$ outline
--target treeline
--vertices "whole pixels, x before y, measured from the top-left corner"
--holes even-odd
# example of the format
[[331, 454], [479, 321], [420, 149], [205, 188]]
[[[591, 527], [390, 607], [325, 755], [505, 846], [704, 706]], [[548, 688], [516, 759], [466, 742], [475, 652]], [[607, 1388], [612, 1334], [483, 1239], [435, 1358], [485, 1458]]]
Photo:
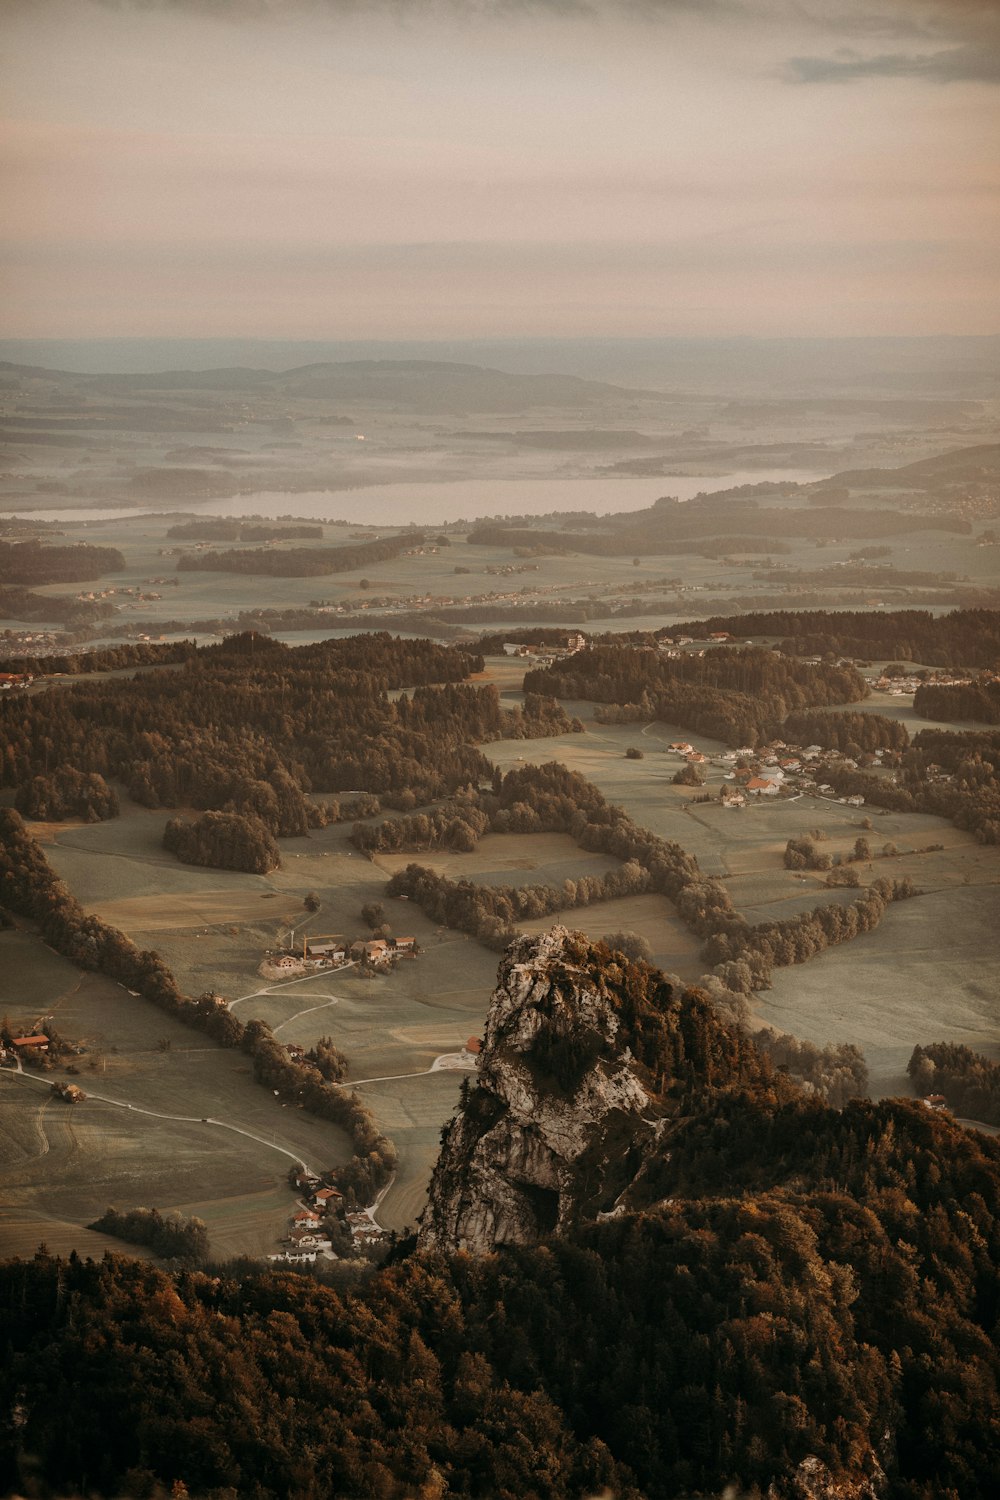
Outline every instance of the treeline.
[[108, 573], [122, 571], [125, 567], [125, 558], [118, 549], [84, 543], [59, 545], [42, 543], [35, 540], [13, 543], [0, 540], [0, 582], [31, 587], [51, 583], [89, 581]]
[[779, 1072], [786, 1072], [808, 1091], [813, 1091], [829, 1105], [839, 1108], [852, 1099], [868, 1097], [869, 1074], [863, 1052], [852, 1043], [829, 1044], [823, 1047], [786, 1033], [778, 1033], [766, 1027], [753, 1033], [754, 1043]]
[[258, 1500], [307, 1500], [316, 1495], [445, 1495], [462, 1500], [565, 1500], [605, 1492], [624, 1500], [755, 1492], [786, 1500], [810, 1491], [848, 1495], [875, 1488], [888, 1500], [990, 1500], [995, 1493], [1000, 1358], [994, 1336], [1000, 1305], [1000, 1152], [995, 1142], [907, 1102], [854, 1103], [834, 1111], [766, 1078], [693, 1091], [646, 1176], [648, 1207], [498, 1256], [404, 1256], [344, 1290], [342, 1267], [307, 1276], [250, 1266], [170, 1273], [146, 1263], [37, 1257], [0, 1266], [6, 1356], [0, 1367], [0, 1399], [19, 1416], [0, 1444], [0, 1489], [147, 1496], [184, 1488], [206, 1500], [251, 1493]]
[[942, 1093], [953, 1113], [989, 1124], [1000, 1125], [1000, 1064], [991, 1061], [964, 1045], [941, 1042], [925, 1046], [916, 1046], [907, 1065], [907, 1072], [920, 1095]]
[[581, 876], [558, 887], [546, 885], [516, 886], [484, 885], [465, 880], [453, 881], [413, 862], [391, 877], [385, 890], [388, 896], [412, 899], [433, 922], [468, 933], [489, 948], [500, 951], [518, 934], [518, 923], [599, 902], [644, 893], [652, 888], [650, 872], [631, 860], [602, 876]]
[[234, 812], [208, 811], [193, 821], [169, 819], [163, 833], [162, 846], [186, 864], [264, 874], [280, 865], [280, 850], [261, 818]]
[[781, 727], [781, 736], [790, 742], [804, 746], [815, 743], [826, 749], [838, 749], [851, 758], [879, 750], [904, 751], [910, 742], [906, 727], [900, 720], [882, 715], [846, 711], [828, 712], [810, 710], [791, 713]]
[[18, 787], [14, 801], [15, 808], [23, 815], [37, 820], [56, 821], [80, 816], [91, 823], [119, 816], [119, 800], [117, 794], [98, 773], [77, 771], [71, 767], [63, 767], [48, 775], [35, 776]]
[[[174, 664], [189, 660], [194, 656], [197, 648], [194, 640], [165, 643], [143, 642], [76, 652], [61, 653], [42, 656], [9, 657], [5, 659], [5, 670], [29, 673], [34, 676], [77, 675], [111, 671], [126, 668]], [[0, 596], [0, 609], [4, 606]]]
[[[911, 880], [876, 879], [852, 904], [833, 903], [785, 920], [751, 927], [735, 908], [724, 883], [703, 876], [693, 855], [641, 827], [583, 777], [555, 762], [514, 768], [503, 776], [496, 770], [490, 790], [467, 791], [453, 815], [463, 820], [471, 836], [482, 822], [468, 817], [467, 808], [485, 812], [490, 830], [500, 833], [563, 832], [585, 850], [609, 855], [623, 862], [621, 868], [603, 877], [581, 877], [556, 886], [509, 887], [450, 880], [414, 862], [391, 878], [386, 892], [415, 900], [430, 919], [469, 933], [489, 947], [500, 949], [516, 935], [518, 922], [640, 891], [653, 891], [669, 898], [690, 930], [703, 939], [702, 956], [726, 990], [738, 996], [769, 987], [772, 968], [803, 962], [830, 945], [849, 940], [877, 926], [890, 902], [916, 895]], [[360, 834], [360, 847], [403, 849], [422, 825], [389, 821], [376, 831], [376, 844], [365, 843], [369, 834]]]
[[108, 1207], [104, 1214], [88, 1227], [126, 1242], [149, 1247], [161, 1258], [204, 1262], [209, 1252], [207, 1225], [196, 1216], [187, 1217], [177, 1213], [162, 1215], [157, 1209], [140, 1207], [123, 1212]]
[[[916, 570], [901, 570], [890, 564], [879, 566], [839, 563], [834, 565], [814, 570], [796, 569], [793, 576], [796, 587], [828, 589], [842, 587], [857, 587], [878, 589], [915, 587], [934, 588], [969, 580], [961, 578], [955, 572], [935, 572]], [[765, 569], [754, 570], [753, 578], [762, 582], [777, 583], [788, 582], [788, 571]]]
[[182, 996], [161, 958], [154, 952], [140, 950], [131, 940], [93, 915], [88, 915], [62, 882], [57, 878], [15, 810], [0, 807], [0, 906], [38, 924], [42, 938], [56, 951], [84, 969], [106, 975], [170, 1013], [216, 1035], [214, 1020], [200, 1014], [199, 1006]]
[[737, 615], [721, 615], [667, 627], [660, 634], [684, 633], [700, 639], [713, 631], [725, 630], [740, 637], [761, 635], [778, 638], [780, 649], [787, 654], [852, 657], [867, 659], [912, 661], [939, 667], [992, 667], [1000, 658], [1000, 612], [993, 609], [956, 609], [937, 617], [928, 610], [864, 611], [792, 610], [782, 609], [764, 612], [759, 610]]
[[211, 992], [195, 1000], [182, 994], [169, 970], [156, 952], [139, 950], [124, 934], [85, 911], [54, 873], [14, 810], [0, 808], [0, 907], [36, 922], [44, 942], [83, 969], [103, 974], [158, 1006], [181, 1022], [202, 1031], [222, 1046], [242, 1048], [253, 1060], [255, 1076], [284, 1099], [339, 1125], [351, 1136], [355, 1151], [349, 1164], [333, 1169], [330, 1175], [350, 1202], [370, 1203], [396, 1165], [395, 1147], [379, 1130], [372, 1115], [357, 1095], [328, 1083], [319, 1064], [293, 1059], [261, 1020], [244, 1025]]
[[867, 683], [853, 667], [824, 663], [806, 663], [757, 648], [724, 648], [670, 659], [655, 651], [613, 646], [600, 646], [524, 675], [525, 691], [552, 693], [559, 698], [581, 698], [618, 706], [613, 712], [638, 719], [657, 718], [734, 744], [753, 746], [776, 735], [791, 711], [860, 700], [868, 695]]
[[[715, 906], [721, 924], [709, 936], [701, 952], [727, 987], [743, 995], [769, 986], [772, 969], [805, 962], [830, 946], [848, 941], [877, 928], [890, 904], [919, 894], [908, 877], [892, 880], [881, 877], [873, 881], [854, 902], [841, 904], [835, 901], [790, 918], [750, 926], [740, 917], [730, 917], [725, 901]], [[713, 909], [710, 898], [705, 909]], [[684, 903], [678, 903], [683, 916]]]
[[179, 570], [219, 571], [279, 577], [306, 577], [348, 572], [395, 558], [404, 550], [422, 545], [424, 540], [423, 533], [408, 532], [393, 537], [347, 546], [308, 548], [233, 550], [217, 553], [183, 554], [177, 564]]
[[249, 518], [229, 519], [220, 517], [182, 523], [170, 527], [166, 533], [168, 539], [195, 541], [235, 541], [260, 542], [272, 539], [279, 540], [322, 539], [323, 529], [321, 525], [306, 524], [270, 523], [260, 519]]
[[442, 807], [404, 817], [387, 819], [380, 824], [359, 822], [352, 828], [350, 840], [358, 849], [367, 852], [389, 852], [449, 849], [459, 852], [471, 852], [477, 845], [479, 837], [489, 829], [490, 821], [487, 811], [465, 798], [460, 798], [454, 806]]
[[754, 500], [718, 498], [708, 495], [694, 503], [662, 497], [648, 510], [592, 519], [591, 529], [547, 530], [490, 522], [476, 526], [468, 535], [469, 544], [496, 547], [543, 547], [604, 555], [663, 555], [678, 551], [678, 543], [712, 537], [722, 540], [746, 534], [754, 551], [763, 550], [760, 537], [800, 537], [824, 540], [850, 538], [873, 539], [927, 530], [969, 534], [972, 525], [965, 518], [952, 515], [914, 515], [896, 511], [851, 509], [842, 506], [811, 509], [776, 509], [758, 506]]
[[1000, 724], [1000, 682], [991, 676], [978, 681], [952, 685], [929, 683], [923, 684], [916, 689], [913, 702], [915, 712], [924, 718], [948, 722], [977, 721], [988, 724]]
[[[370, 1206], [397, 1166], [398, 1156], [393, 1143], [382, 1134], [373, 1115], [357, 1094], [327, 1079], [335, 1061], [329, 1047], [323, 1049], [324, 1063], [292, 1058], [264, 1021], [252, 1020], [242, 1027], [239, 1045], [253, 1059], [253, 1077], [284, 1100], [342, 1128], [352, 1140], [353, 1154], [349, 1162], [331, 1169], [324, 1175], [343, 1193], [346, 1210]], [[341, 1067], [346, 1067], [346, 1060], [339, 1055]]]

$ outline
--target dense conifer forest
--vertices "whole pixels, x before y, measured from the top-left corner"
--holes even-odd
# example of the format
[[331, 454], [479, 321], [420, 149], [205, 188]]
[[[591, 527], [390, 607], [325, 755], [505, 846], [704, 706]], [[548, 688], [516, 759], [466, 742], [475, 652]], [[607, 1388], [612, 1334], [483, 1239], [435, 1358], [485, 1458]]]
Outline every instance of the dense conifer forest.
[[915, 1087], [922, 1095], [941, 1094], [954, 1113], [1000, 1126], [1000, 1064], [991, 1061], [964, 1045], [940, 1042], [915, 1048], [907, 1069]]
[[733, 616], [717, 616], [667, 627], [662, 634], [685, 634], [701, 638], [714, 631], [727, 631], [739, 638], [762, 635], [775, 637], [782, 652], [797, 655], [825, 655], [915, 662], [938, 667], [994, 667], [1000, 660], [1000, 613], [991, 609], [957, 609], [936, 617], [928, 610], [829, 611], [812, 609], [804, 611], [791, 610], [755, 611]]
[[[852, 1104], [840, 1113], [806, 1099], [720, 1031], [709, 1012], [678, 1005], [639, 972], [626, 976], [622, 1004], [635, 1007], [630, 1032], [673, 1073], [683, 1106], [645, 1183], [648, 1208], [537, 1246], [482, 1258], [405, 1253], [383, 1270], [312, 1278], [239, 1266], [171, 1273], [122, 1259], [56, 1261], [45, 1253], [0, 1267], [0, 1301], [8, 1349], [1, 1376], [5, 1407], [16, 1401], [20, 1419], [4, 1431], [0, 1484], [15, 1489], [30, 1475], [57, 1493], [149, 1495], [178, 1483], [206, 1500], [457, 1495], [493, 1500], [569, 1500], [607, 1488], [620, 1500], [738, 1492], [792, 1497], [801, 1471], [847, 1495], [867, 1479], [886, 1500], [984, 1500], [996, 1492], [1000, 1361], [992, 1336], [998, 1308], [1000, 1149], [915, 1104]], [[648, 1009], [660, 1022], [643, 1042]]]
[[733, 744], [752, 747], [777, 735], [789, 712], [857, 701], [868, 695], [867, 683], [853, 667], [824, 663], [807, 663], [758, 648], [723, 648], [669, 659], [656, 651], [617, 646], [599, 646], [566, 660], [525, 673], [525, 691], [624, 706], [630, 715], [664, 720]]
[[[81, 658], [93, 668], [173, 664], [178, 670], [142, 672], [131, 678], [99, 677], [0, 705], [0, 785], [16, 787], [19, 806], [28, 814], [57, 794], [52, 778], [59, 767], [122, 781], [133, 799], [148, 807], [186, 807], [260, 822], [269, 836], [297, 836], [342, 816], [341, 805], [310, 799], [309, 793], [366, 792], [406, 811], [490, 776], [490, 765], [474, 745], [502, 737], [533, 737], [565, 733], [575, 726], [553, 699], [529, 694], [522, 708], [502, 709], [496, 687], [470, 685], [462, 680], [482, 666], [482, 658], [450, 647], [375, 634], [290, 648], [249, 632], [208, 648], [121, 648]], [[171, 827], [166, 840], [183, 858], [227, 867], [258, 869], [271, 849], [236, 820], [221, 826], [217, 820]], [[412, 690], [390, 701], [388, 691], [404, 687]], [[248, 849], [249, 864], [237, 863], [240, 849]]]
[[31, 587], [52, 583], [90, 581], [108, 573], [125, 570], [125, 558], [118, 549], [85, 543], [71, 544], [49, 544], [30, 540], [22, 542], [0, 541], [0, 582]]

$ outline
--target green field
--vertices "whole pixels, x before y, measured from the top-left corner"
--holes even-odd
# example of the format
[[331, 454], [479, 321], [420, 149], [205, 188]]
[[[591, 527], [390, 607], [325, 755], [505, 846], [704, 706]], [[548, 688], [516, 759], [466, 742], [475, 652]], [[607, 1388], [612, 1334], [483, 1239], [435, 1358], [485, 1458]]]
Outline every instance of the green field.
[[[88, 1049], [75, 1063], [88, 1100], [72, 1107], [50, 1097], [49, 1082], [68, 1076], [61, 1066], [51, 1074], [19, 1076], [9, 1069], [0, 1070], [0, 1173], [7, 1212], [0, 1223], [0, 1253], [24, 1252], [44, 1238], [51, 1248], [92, 1253], [107, 1240], [82, 1228], [109, 1206], [193, 1210], [205, 1218], [216, 1255], [273, 1251], [295, 1201], [285, 1179], [292, 1161], [303, 1160], [316, 1169], [348, 1159], [351, 1146], [340, 1129], [282, 1105], [252, 1081], [249, 1062], [242, 1053], [222, 1049], [103, 976], [82, 973], [25, 931], [0, 932], [0, 1007], [17, 1026], [33, 1024], [41, 1015], [51, 1016], [61, 1034]], [[244, 1204], [255, 1204], [251, 1218], [240, 1220]]]
[[904, 1070], [914, 1044], [945, 1040], [962, 1043], [993, 1058], [1000, 1058], [1000, 935], [996, 929], [997, 889], [973, 886], [934, 893], [891, 907], [878, 930], [826, 951], [805, 965], [775, 971], [771, 989], [757, 998], [753, 1012], [763, 1023], [818, 1043], [848, 1041], [862, 1047], [869, 1065], [873, 1096], [912, 1093]]

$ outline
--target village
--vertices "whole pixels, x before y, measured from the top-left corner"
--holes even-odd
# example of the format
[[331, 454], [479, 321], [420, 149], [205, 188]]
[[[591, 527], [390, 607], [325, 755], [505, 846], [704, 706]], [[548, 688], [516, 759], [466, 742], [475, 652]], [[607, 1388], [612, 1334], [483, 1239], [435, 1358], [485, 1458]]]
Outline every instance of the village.
[[[898, 763], [898, 752], [877, 750], [855, 759], [839, 751], [814, 744], [803, 748], [776, 739], [761, 748], [743, 747], [716, 755], [705, 754], [686, 741], [672, 741], [667, 750], [701, 773], [710, 766], [722, 770], [725, 783], [717, 798], [725, 809], [740, 809], [756, 798], [795, 798], [808, 794], [837, 801], [845, 805], [861, 807], [865, 800], [860, 793], [836, 797], [833, 785], [820, 779], [827, 769], [850, 770], [878, 770]], [[692, 779], [688, 785], [704, 784]]]

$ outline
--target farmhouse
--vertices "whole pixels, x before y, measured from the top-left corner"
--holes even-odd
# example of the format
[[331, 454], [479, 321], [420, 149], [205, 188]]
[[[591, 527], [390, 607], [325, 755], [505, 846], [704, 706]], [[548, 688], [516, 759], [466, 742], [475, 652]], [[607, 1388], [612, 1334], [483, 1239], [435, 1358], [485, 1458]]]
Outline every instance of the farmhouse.
[[328, 935], [321, 937], [305, 938], [303, 957], [313, 959], [325, 958], [341, 962], [346, 956], [347, 946], [343, 937], [339, 935]]
[[327, 1211], [331, 1206], [335, 1209], [342, 1200], [343, 1196], [339, 1191], [333, 1188], [325, 1187], [319, 1189], [312, 1194], [313, 1204], [321, 1211]]
[[759, 777], [751, 777], [746, 784], [746, 790], [755, 795], [762, 796], [777, 795], [779, 788], [777, 781]]
[[742, 792], [734, 788], [725, 787], [721, 794], [721, 803], [723, 807], [730, 808], [740, 808], [745, 806], [746, 798]]
[[47, 1052], [49, 1045], [49, 1038], [44, 1034], [33, 1034], [12, 1038], [12, 1044], [18, 1055], [29, 1055], [34, 1052]]
[[373, 966], [386, 963], [389, 959], [393, 950], [385, 939], [374, 939], [368, 941], [360, 940], [353, 943], [350, 949], [351, 958], [360, 962], [365, 962]]

